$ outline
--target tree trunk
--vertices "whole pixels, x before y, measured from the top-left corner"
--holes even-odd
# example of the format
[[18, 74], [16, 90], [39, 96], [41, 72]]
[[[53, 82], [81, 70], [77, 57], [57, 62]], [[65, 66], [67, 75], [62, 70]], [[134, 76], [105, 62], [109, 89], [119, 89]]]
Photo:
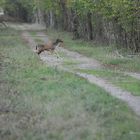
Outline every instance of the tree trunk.
[[92, 20], [92, 14], [90, 12], [87, 14], [87, 18], [88, 30], [88, 38], [89, 40], [93, 40], [93, 33]]
[[66, 30], [68, 29], [68, 17], [66, 3], [65, 2], [67, 1], [64, 0], [60, 0], [60, 2], [62, 10], [62, 15], [63, 25], [63, 29]]
[[78, 17], [76, 11], [73, 11], [72, 9], [73, 22], [73, 30], [72, 28], [73, 34], [73, 39], [78, 39], [79, 38], [78, 25], [79, 27]]

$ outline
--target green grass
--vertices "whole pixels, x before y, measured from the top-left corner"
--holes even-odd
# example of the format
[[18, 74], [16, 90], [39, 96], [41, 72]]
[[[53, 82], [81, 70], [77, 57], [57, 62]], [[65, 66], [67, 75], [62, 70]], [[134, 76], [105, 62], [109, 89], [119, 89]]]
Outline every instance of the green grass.
[[43, 44], [44, 43], [41, 39], [37, 38], [34, 38], [37, 43], [39, 44]]
[[35, 36], [37, 35], [37, 31], [30, 31], [30, 33], [29, 31], [30, 35]]
[[124, 74], [120, 72], [113, 71], [104, 69], [102, 70], [81, 70], [79, 69], [77, 70], [85, 73], [92, 74], [96, 76], [101, 77], [112, 83], [117, 86], [123, 89], [128, 91], [132, 94], [136, 96], [140, 96], [140, 80], [138, 80], [130, 76]]
[[[140, 72], [140, 55], [135, 55], [131, 58], [127, 56], [130, 54], [131, 54], [131, 52], [124, 49], [119, 49], [114, 46], [109, 46], [97, 45], [92, 42], [88, 42], [81, 40], [72, 40], [72, 36], [71, 33], [63, 32], [62, 31], [48, 30], [47, 33], [51, 38], [58, 38], [58, 37], [63, 39], [65, 44], [65, 47], [69, 49], [70, 50], [76, 51], [89, 57], [90, 57], [94, 58], [98, 60], [103, 64], [109, 68], [114, 69], [118, 69], [124, 71], [129, 71]], [[123, 58], [119, 57], [116, 52], [118, 52], [123, 56], [124, 56]]]
[[[139, 140], [140, 122], [139, 118], [121, 101], [111, 96], [103, 90], [96, 86], [88, 83], [87, 81], [72, 74], [63, 72], [56, 69], [50, 68], [39, 60], [38, 56], [32, 52], [28, 46], [19, 38], [19, 33], [13, 30], [8, 29], [0, 31], [0, 78], [1, 76], [0, 83], [1, 83], [0, 90], [0, 139], [5, 140], [47, 140], [97, 140]], [[15, 37], [2, 37], [2, 35], [7, 33], [8, 35], [15, 34]]]
[[43, 39], [41, 39], [37, 36], [37, 32], [39, 31], [29, 31], [29, 33], [34, 39], [38, 44], [45, 43], [41, 40]]
[[71, 60], [65, 60], [63, 64], [64, 65], [71, 66], [74, 65], [79, 63]]
[[[65, 47], [66, 47], [71, 50], [76, 51], [85, 55], [89, 57], [91, 57], [95, 58], [101, 62], [105, 67], [106, 65], [106, 69], [102, 71], [94, 70], [92, 71], [88, 70], [83, 72], [89, 72], [100, 77], [100, 76], [107, 79], [108, 80], [114, 84], [124, 89], [124, 90], [128, 90], [130, 92], [134, 95], [140, 95], [140, 81], [136, 79], [129, 76], [124, 75], [119, 72], [116, 72], [116, 70], [123, 71], [133, 71], [140, 72], [140, 56], [137, 55], [132, 58], [126, 57], [127, 56], [129, 52], [124, 49], [118, 49], [114, 46], [98, 46], [91, 43], [93, 42], [86, 42], [82, 40], [77, 40], [73, 41], [70, 33], [66, 33], [61, 31], [49, 30], [51, 31], [47, 32], [52, 38], [57, 38], [55, 37], [59, 36], [62, 38], [64, 38], [65, 43]], [[121, 58], [116, 55], [116, 51], [123, 55], [124, 57]], [[114, 71], [115, 69], [115, 72], [112, 71]]]

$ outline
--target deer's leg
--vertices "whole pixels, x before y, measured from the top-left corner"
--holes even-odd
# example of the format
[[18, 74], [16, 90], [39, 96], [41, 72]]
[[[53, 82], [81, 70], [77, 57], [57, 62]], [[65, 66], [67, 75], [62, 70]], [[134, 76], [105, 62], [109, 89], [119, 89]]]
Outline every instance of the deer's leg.
[[54, 51], [55, 55], [56, 53], [57, 58], [60, 58], [60, 56], [57, 51]]
[[3, 23], [5, 27], [7, 27], [9, 26], [4, 22]]
[[39, 55], [40, 53], [44, 51], [45, 50], [40, 50], [42, 49], [38, 50], [37, 54]]
[[55, 50], [49, 50], [50, 54], [52, 55], [54, 51]]
[[1, 26], [2, 24], [4, 28], [5, 26], [5, 28], [8, 27], [5, 22], [1, 22]]

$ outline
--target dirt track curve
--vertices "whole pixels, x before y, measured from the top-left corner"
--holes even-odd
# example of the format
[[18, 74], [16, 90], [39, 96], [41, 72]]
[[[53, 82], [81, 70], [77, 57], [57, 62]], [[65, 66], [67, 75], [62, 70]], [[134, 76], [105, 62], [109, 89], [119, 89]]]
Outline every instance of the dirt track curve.
[[[119, 88], [113, 85], [104, 79], [97, 77], [93, 75], [88, 74], [79, 72], [75, 72], [74, 69], [101, 69], [102, 67], [102, 66], [99, 62], [95, 60], [84, 56], [76, 52], [73, 52], [63, 48], [60, 48], [56, 50], [61, 54], [66, 54], [61, 56], [63, 57], [57, 58], [57, 56], [55, 55], [51, 55], [47, 52], [44, 52], [39, 56], [41, 60], [48, 64], [49, 66], [56, 67], [59, 69], [66, 71], [71, 72], [75, 74], [88, 80], [89, 82], [97, 85], [104, 89], [113, 96], [114, 96], [126, 102], [133, 110], [136, 114], [140, 116], [140, 97], [131, 95], [132, 94]], [[35, 52], [35, 50], [36, 42], [28, 32], [29, 31], [24, 31], [22, 35], [24, 39], [28, 41], [29, 45], [30, 45], [32, 50]], [[39, 31], [37, 36], [39, 36], [45, 43], [48, 39], [47, 37], [44, 33], [40, 32]], [[64, 64], [66, 60], [68, 60], [71, 62], [75, 62], [70, 67]]]
[[[99, 62], [95, 60], [82, 55], [76, 52], [73, 52], [63, 48], [57, 48], [56, 52], [57, 51], [60, 55], [62, 57], [59, 57], [58, 59], [56, 55], [51, 55], [47, 52], [44, 52], [39, 55], [40, 59], [48, 65], [52, 67], [56, 67], [61, 70], [63, 71], [67, 71], [75, 74], [86, 79], [91, 83], [95, 84], [106, 90], [111, 95], [120, 99], [128, 104], [128, 106], [130, 106], [136, 114], [140, 116], [140, 96], [132, 96], [130, 92], [126, 91], [123, 90], [118, 87], [115, 86], [104, 79], [102, 78], [97, 77], [93, 75], [85, 73], [82, 73], [78, 71], [75, 71], [75, 69], [100, 69], [103, 67]], [[35, 47], [36, 45], [35, 38], [34, 38], [29, 34], [28, 30], [34, 30], [38, 31], [37, 37], [43, 41], [43, 42], [47, 42], [48, 38], [48, 36], [47, 36], [42, 32], [39, 30], [46, 30], [44, 29], [46, 28], [36, 24], [33, 25], [23, 24], [20, 25], [12, 24], [10, 26], [18, 30], [22, 30], [23, 31], [22, 35], [23, 39], [27, 41], [33, 52], [34, 51], [35, 53]], [[126, 74], [133, 77], [137, 79], [140, 79], [140, 74], [138, 73], [129, 73], [125, 72], [125, 74]], [[70, 63], [70, 66], [65, 64], [66, 63]]]

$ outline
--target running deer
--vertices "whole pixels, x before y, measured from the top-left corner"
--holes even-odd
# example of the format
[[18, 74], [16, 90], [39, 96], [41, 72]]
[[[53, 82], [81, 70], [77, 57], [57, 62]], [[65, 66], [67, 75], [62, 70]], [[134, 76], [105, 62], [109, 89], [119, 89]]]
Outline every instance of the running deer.
[[53, 53], [55, 49], [55, 48], [59, 46], [59, 48], [62, 44], [64, 42], [60, 39], [56, 39], [56, 41], [52, 43], [52, 41], [49, 41], [45, 44], [38, 44], [36, 47], [37, 53], [38, 55], [44, 51], [46, 50], [47, 51], [51, 51]]

